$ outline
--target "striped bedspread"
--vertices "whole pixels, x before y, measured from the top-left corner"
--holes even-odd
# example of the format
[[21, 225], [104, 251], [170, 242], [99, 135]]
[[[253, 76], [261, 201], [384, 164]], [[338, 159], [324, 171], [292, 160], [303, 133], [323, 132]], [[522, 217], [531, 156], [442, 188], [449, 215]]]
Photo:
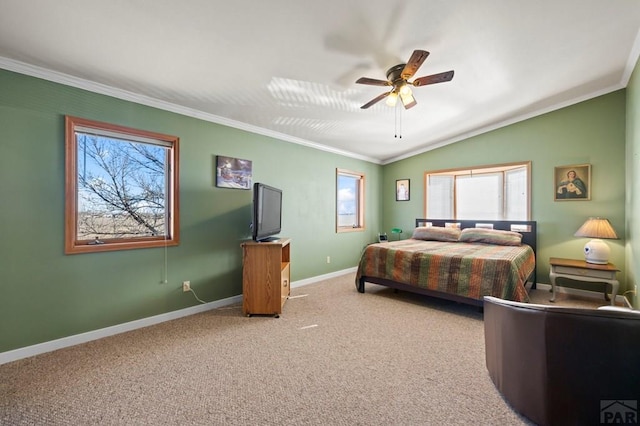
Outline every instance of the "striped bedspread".
[[480, 300], [483, 296], [488, 295], [510, 300], [525, 302], [529, 300], [528, 294], [524, 286], [527, 278], [535, 268], [535, 257], [532, 249], [528, 245], [516, 246], [507, 246], [472, 243], [427, 241], [412, 239], [369, 245], [363, 254], [357, 270], [356, 285], [362, 276], [382, 278], [402, 283]]

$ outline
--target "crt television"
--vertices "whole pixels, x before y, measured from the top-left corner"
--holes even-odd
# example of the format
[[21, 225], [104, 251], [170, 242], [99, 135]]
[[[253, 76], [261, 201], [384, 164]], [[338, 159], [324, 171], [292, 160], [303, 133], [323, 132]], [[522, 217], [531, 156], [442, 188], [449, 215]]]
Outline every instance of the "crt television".
[[271, 237], [281, 232], [282, 206], [282, 190], [270, 186], [265, 184], [256, 182], [253, 187], [253, 209], [252, 236], [254, 241], [270, 241], [277, 240], [277, 238]]

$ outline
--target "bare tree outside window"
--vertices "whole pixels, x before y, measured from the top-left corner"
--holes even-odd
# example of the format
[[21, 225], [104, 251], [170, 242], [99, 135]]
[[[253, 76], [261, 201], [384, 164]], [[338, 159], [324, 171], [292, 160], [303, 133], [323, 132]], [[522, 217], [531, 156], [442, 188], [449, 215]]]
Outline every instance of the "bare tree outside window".
[[77, 133], [78, 147], [78, 238], [119, 238], [163, 235], [165, 222], [165, 187], [164, 182], [166, 159], [165, 148], [81, 133]]
[[67, 117], [67, 253], [113, 250], [177, 244], [177, 138], [80, 119]]

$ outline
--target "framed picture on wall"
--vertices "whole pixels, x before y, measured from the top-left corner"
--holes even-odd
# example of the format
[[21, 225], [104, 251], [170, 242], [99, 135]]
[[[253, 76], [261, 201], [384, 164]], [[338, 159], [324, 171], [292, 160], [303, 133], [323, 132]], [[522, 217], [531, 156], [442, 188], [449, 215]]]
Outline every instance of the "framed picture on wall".
[[215, 178], [216, 186], [224, 188], [244, 189], [247, 190], [252, 188], [252, 161], [223, 156], [216, 156], [216, 174]]
[[583, 200], [591, 200], [591, 164], [581, 164], [579, 165], [571, 165], [555, 167], [554, 174], [554, 201]]
[[396, 201], [406, 201], [410, 200], [410, 179], [401, 179], [396, 181]]

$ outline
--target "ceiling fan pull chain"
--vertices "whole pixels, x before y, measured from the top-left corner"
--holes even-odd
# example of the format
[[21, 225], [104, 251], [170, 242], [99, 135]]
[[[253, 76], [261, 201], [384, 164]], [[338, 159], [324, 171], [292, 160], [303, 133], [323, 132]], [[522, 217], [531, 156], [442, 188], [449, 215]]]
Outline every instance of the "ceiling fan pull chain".
[[398, 130], [398, 112], [397, 104], [394, 108], [394, 138], [397, 138]]
[[397, 104], [394, 108], [394, 117], [395, 131], [394, 138], [402, 138], [402, 109], [400, 109], [400, 113], [398, 113], [399, 108]]

